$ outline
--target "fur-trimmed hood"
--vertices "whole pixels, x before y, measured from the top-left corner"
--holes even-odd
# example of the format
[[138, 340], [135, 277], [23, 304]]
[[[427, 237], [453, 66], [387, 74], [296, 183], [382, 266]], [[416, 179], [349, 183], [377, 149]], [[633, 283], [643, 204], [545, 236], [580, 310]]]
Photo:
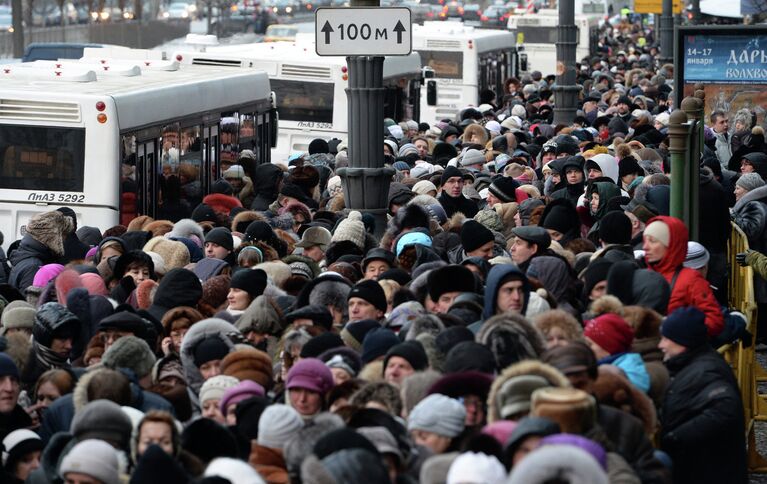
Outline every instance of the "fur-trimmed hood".
[[216, 212], [228, 216], [232, 209], [236, 207], [242, 207], [240, 200], [236, 197], [219, 193], [213, 193], [204, 197], [202, 203], [211, 207]]
[[198, 367], [194, 364], [194, 351], [196, 347], [202, 340], [213, 337], [220, 338], [232, 351], [236, 343], [233, 338], [237, 339], [241, 338], [241, 333], [234, 325], [222, 319], [214, 318], [208, 318], [192, 325], [184, 337], [181, 346], [180, 355], [188, 385], [197, 393], [202, 385], [203, 379]]
[[232, 220], [231, 229], [232, 233], [237, 232], [244, 233], [248, 225], [254, 221], [267, 221], [268, 219], [262, 213], [252, 210], [239, 212]]
[[546, 350], [545, 340], [539, 330], [523, 316], [519, 314], [508, 313], [497, 315], [485, 321], [476, 337], [477, 342], [489, 348], [494, 354], [498, 368], [504, 368], [521, 360], [537, 358]]
[[487, 402], [488, 412], [487, 410], [488, 423], [492, 423], [496, 421], [502, 420], [500, 413], [500, 402], [495, 401], [503, 385], [512, 378], [524, 375], [532, 375], [539, 376], [545, 379], [555, 387], [571, 387], [570, 383], [566, 376], [550, 365], [541, 362], [537, 360], [525, 360], [508, 367], [495, 379], [491, 387]]
[[194, 241], [199, 246], [204, 245], [205, 236], [202, 228], [198, 223], [191, 219], [181, 219], [175, 223], [172, 230], [165, 235], [168, 237], [183, 237]]

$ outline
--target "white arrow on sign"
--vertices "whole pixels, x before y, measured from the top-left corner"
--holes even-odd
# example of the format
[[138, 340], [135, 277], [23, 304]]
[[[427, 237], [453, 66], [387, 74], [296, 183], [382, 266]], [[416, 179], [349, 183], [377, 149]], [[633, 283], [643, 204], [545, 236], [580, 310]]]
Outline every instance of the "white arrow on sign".
[[323, 7], [317, 9], [315, 15], [315, 44], [317, 54], [321, 56], [386, 55], [410, 55], [412, 48], [412, 26], [410, 9], [405, 7], [364, 7], [342, 8]]

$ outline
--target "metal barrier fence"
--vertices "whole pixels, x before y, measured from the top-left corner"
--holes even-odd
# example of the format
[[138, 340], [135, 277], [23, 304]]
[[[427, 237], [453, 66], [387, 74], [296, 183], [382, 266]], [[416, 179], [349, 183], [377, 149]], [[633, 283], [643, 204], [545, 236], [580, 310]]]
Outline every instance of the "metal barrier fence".
[[[750, 472], [767, 473], [767, 461], [758, 453], [755, 436], [755, 421], [767, 421], [767, 394], [759, 393], [758, 383], [767, 381], [767, 373], [756, 360], [755, 341], [746, 348], [741, 341], [721, 346], [718, 351], [732, 367], [738, 382], [743, 400], [748, 450], [748, 466]], [[732, 222], [728, 251], [730, 274], [728, 283], [729, 293], [729, 305], [744, 314], [748, 321], [747, 328], [756, 339], [756, 329], [757, 307], [755, 299], [752, 267], [740, 267], [735, 260], [735, 254], [748, 250], [749, 246], [747, 237], [739, 227]]]
[[[188, 20], [175, 19], [163, 21], [158, 20], [112, 23], [102, 23], [83, 25], [74, 25], [50, 27], [28, 27], [24, 29], [25, 45], [35, 42], [99, 43], [119, 45], [135, 48], [151, 48], [177, 38], [184, 37], [189, 31], [190, 24]], [[0, 58], [8, 58], [13, 57], [14, 48], [13, 33], [3, 31], [0, 35]]]

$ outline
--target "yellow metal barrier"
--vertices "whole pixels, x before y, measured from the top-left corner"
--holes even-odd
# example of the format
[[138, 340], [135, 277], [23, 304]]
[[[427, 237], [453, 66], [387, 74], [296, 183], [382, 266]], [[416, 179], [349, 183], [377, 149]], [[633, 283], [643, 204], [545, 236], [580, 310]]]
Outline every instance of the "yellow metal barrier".
[[[718, 350], [733, 368], [740, 388], [744, 407], [748, 448], [748, 465], [751, 472], [767, 473], [767, 461], [758, 452], [756, 447], [754, 422], [759, 421], [767, 421], [767, 394], [759, 394], [758, 382], [767, 382], [767, 371], [756, 361], [755, 348], [755, 341], [747, 348], [743, 346], [742, 341], [722, 346]], [[747, 328], [756, 339], [756, 329], [757, 307], [755, 299], [753, 280], [753, 270], [749, 267], [740, 267], [734, 258], [737, 253], [746, 251], [749, 247], [747, 237], [739, 227], [732, 222], [732, 230], [728, 250], [728, 259], [730, 270], [728, 285], [729, 305], [744, 314], [747, 319]]]

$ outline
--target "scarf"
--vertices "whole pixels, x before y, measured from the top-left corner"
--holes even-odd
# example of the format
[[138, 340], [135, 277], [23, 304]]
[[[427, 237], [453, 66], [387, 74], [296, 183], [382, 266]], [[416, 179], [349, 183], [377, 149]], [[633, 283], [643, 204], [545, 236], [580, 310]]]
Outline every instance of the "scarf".
[[47, 369], [52, 369], [65, 368], [70, 366], [69, 361], [67, 357], [63, 357], [53, 351], [49, 348], [40, 344], [36, 341], [33, 341], [33, 348], [35, 353], [36, 359], [40, 365]]

